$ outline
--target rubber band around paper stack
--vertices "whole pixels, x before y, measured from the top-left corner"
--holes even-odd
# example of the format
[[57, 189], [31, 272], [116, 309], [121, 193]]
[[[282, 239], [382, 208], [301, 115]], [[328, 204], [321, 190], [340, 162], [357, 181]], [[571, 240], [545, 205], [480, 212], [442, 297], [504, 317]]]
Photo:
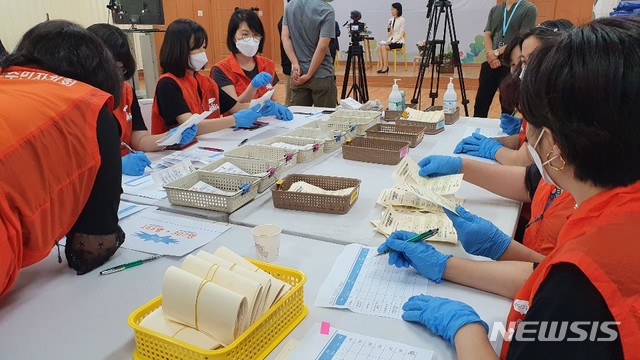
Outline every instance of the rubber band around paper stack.
[[170, 337], [147, 329], [140, 325], [142, 320], [162, 305], [162, 297], [159, 296], [132, 312], [128, 319], [128, 323], [134, 330], [136, 345], [133, 355], [134, 360], [159, 360], [174, 359], [191, 360], [264, 359], [302, 320], [308, 314], [308, 309], [304, 302], [303, 286], [306, 281], [306, 276], [300, 271], [272, 264], [251, 260], [252, 263], [276, 278], [292, 285], [292, 289], [272, 306], [269, 310], [228, 346], [220, 349], [212, 350], [205, 350]]

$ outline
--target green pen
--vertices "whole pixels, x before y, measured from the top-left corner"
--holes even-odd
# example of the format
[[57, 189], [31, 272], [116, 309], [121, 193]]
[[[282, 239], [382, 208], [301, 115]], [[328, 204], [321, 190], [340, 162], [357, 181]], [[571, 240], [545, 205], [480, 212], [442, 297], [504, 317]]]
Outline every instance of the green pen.
[[[437, 227], [436, 229], [432, 229], [425, 232], [417, 235], [405, 241], [408, 242], [413, 243], [428, 239], [438, 234], [439, 230]], [[386, 254], [392, 251], [393, 250], [389, 249], [385, 251], [377, 254], [375, 256]]]
[[106, 275], [111, 274], [144, 264], [145, 263], [158, 259], [162, 257], [162, 255], [156, 255], [148, 258], [134, 261], [120, 265], [104, 270], [99, 273], [101, 275]]

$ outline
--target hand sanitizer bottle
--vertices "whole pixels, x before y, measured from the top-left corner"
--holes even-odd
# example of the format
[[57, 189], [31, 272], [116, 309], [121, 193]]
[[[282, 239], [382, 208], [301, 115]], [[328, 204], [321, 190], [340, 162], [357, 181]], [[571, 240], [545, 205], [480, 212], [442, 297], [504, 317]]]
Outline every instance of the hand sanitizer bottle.
[[444, 95], [443, 110], [444, 114], [454, 114], [457, 109], [457, 95], [454, 89], [453, 78], [454, 77], [450, 77], [450, 82], [447, 87], [447, 89]]
[[397, 83], [400, 79], [394, 79], [394, 84], [388, 100], [388, 109], [391, 111], [403, 111], [404, 104], [403, 103], [402, 96], [399, 90]]

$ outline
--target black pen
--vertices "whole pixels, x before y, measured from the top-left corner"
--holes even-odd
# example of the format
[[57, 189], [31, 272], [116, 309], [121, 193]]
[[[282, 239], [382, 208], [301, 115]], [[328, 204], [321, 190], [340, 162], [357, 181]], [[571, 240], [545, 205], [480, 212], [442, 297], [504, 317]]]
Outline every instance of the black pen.
[[247, 138], [243, 140], [239, 143], [238, 147], [239, 146], [241, 146], [245, 144], [249, 139]]

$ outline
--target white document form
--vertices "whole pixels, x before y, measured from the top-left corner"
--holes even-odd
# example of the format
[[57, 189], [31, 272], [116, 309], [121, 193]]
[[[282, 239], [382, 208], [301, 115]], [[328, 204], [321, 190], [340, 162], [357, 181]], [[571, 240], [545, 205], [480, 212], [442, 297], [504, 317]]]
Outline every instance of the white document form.
[[480, 133], [480, 134], [485, 136], [486, 137], [494, 138], [505, 137], [509, 136], [509, 135], [503, 132], [501, 128], [489, 128], [471, 127], [467, 127], [465, 133], [464, 138], [471, 136], [472, 136], [473, 133]]
[[122, 200], [119, 202], [118, 215], [119, 220], [121, 220], [127, 217], [128, 216], [149, 208], [149, 206], [136, 204]]
[[263, 96], [257, 99], [252, 99], [249, 106], [250, 109], [257, 105], [260, 105], [260, 108], [258, 110], [269, 100], [271, 99], [276, 89], [272, 89], [264, 94]]
[[121, 247], [133, 250], [156, 254], [174, 256], [183, 256], [210, 242], [228, 230], [230, 226], [202, 219], [177, 217], [173, 214], [152, 209], [148, 209], [128, 217], [119, 223], [126, 235], [126, 240]]
[[295, 349], [287, 358], [293, 360], [358, 360], [362, 359], [373, 360], [431, 360], [435, 352], [393, 341], [358, 334], [331, 327], [328, 334], [320, 333], [321, 325], [316, 322]]
[[146, 174], [141, 176], [129, 176], [122, 174], [122, 184], [123, 192], [127, 194], [158, 200], [163, 199], [167, 197], [165, 190], [160, 188], [154, 183], [150, 174]]
[[176, 144], [180, 142], [182, 134], [185, 130], [193, 125], [197, 125], [198, 124], [212, 113], [212, 111], [206, 111], [200, 114], [194, 114], [186, 121], [178, 126], [174, 132], [170, 135], [168, 135], [156, 141], [156, 144], [163, 146], [168, 146]]
[[346, 246], [342, 253], [338, 257], [332, 269], [319, 290], [314, 306], [322, 307], [343, 308], [359, 313], [391, 318], [401, 319], [403, 305], [412, 295], [426, 294], [429, 280], [421, 275], [411, 268], [397, 268], [388, 264], [388, 255], [375, 256], [377, 253], [376, 248], [368, 247], [358, 244], [351, 244]]
[[418, 185], [421, 190], [432, 192], [442, 195], [450, 195], [456, 193], [461, 187], [463, 180], [463, 174], [458, 174], [436, 177], [421, 177], [418, 172], [420, 168], [416, 162], [409, 156], [405, 156], [402, 160], [396, 167], [392, 175], [393, 179], [400, 184], [405, 183]]
[[169, 168], [158, 171], [152, 174], [151, 177], [154, 183], [159, 187], [161, 187], [169, 183], [179, 179], [195, 171], [195, 168], [190, 160], [184, 160], [179, 163]]

